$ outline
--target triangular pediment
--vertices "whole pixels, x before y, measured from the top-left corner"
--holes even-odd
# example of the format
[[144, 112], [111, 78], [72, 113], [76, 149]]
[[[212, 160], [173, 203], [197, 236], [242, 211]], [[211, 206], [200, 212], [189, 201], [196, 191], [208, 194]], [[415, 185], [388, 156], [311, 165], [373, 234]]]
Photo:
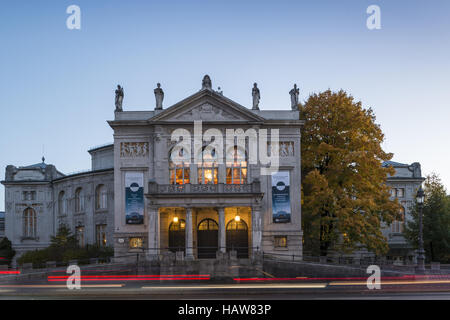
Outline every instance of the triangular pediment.
[[189, 97], [162, 111], [148, 120], [152, 122], [156, 121], [171, 122], [191, 122], [195, 120], [201, 120], [207, 122], [238, 122], [242, 121], [251, 122], [260, 122], [265, 120], [263, 118], [237, 103], [212, 90], [204, 89]]

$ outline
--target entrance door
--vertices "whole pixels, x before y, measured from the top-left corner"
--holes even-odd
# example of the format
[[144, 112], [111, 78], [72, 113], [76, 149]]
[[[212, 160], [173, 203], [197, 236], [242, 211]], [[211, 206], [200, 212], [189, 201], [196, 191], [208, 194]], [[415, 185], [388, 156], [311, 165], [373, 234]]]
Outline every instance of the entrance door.
[[198, 226], [197, 235], [198, 259], [216, 259], [216, 253], [218, 250], [218, 226], [217, 222], [212, 219], [207, 218], [201, 221]]
[[233, 219], [227, 224], [226, 229], [226, 241], [227, 251], [234, 250], [237, 252], [237, 258], [248, 258], [248, 228], [246, 223], [242, 220], [236, 221]]
[[176, 222], [172, 222], [169, 227], [169, 250], [173, 252], [180, 251], [185, 251], [185, 221], [181, 219]]

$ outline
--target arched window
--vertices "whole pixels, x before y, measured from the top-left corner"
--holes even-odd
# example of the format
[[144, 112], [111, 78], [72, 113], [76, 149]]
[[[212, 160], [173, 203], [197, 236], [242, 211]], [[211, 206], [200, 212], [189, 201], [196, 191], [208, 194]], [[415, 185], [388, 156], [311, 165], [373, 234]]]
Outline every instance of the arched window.
[[182, 161], [173, 161], [172, 156], [172, 152], [176, 152], [173, 148], [169, 155], [169, 170], [170, 184], [190, 184], [190, 170], [189, 166], [190, 162], [190, 157], [188, 152], [184, 149], [178, 149], [178, 157]]
[[105, 186], [103, 185], [98, 185], [96, 189], [96, 210], [107, 209], [107, 198], [108, 200], [107, 194], [107, 190]]
[[199, 157], [202, 161], [198, 168], [198, 184], [218, 184], [218, 162], [216, 150], [207, 146], [203, 147]]
[[25, 237], [29, 237], [33, 238], [36, 237], [36, 232], [37, 228], [36, 224], [37, 220], [36, 213], [32, 208], [28, 208], [24, 210], [23, 215], [23, 236]]
[[67, 200], [64, 191], [61, 191], [58, 196], [58, 211], [59, 215], [65, 215], [67, 212]]
[[[226, 175], [227, 173], [226, 184], [245, 184], [247, 181], [247, 157], [246, 152], [237, 146], [233, 146], [235, 147], [227, 152], [232, 153], [227, 156]], [[234, 159], [230, 162], [229, 159]]]
[[82, 188], [80, 187], [81, 188], [77, 188], [75, 192], [75, 212], [80, 212], [84, 211], [84, 197]]
[[396, 233], [402, 233], [404, 229], [405, 217], [405, 208], [403, 207], [401, 207], [400, 212], [400, 218], [397, 220], [393, 221], [392, 225], [391, 226], [391, 232]]
[[212, 219], [208, 218], [206, 218], [200, 222], [198, 226], [198, 230], [218, 230], [218, 226], [217, 222]]

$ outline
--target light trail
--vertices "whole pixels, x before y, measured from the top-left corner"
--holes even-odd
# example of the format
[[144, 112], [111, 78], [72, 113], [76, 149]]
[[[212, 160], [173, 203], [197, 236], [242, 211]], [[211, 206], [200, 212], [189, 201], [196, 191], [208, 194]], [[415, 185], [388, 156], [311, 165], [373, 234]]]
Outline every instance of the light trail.
[[149, 286], [142, 287], [142, 289], [153, 290], [181, 290], [185, 289], [190, 290], [221, 289], [258, 289], [258, 288], [262, 289], [266, 288], [277, 289], [285, 289], [289, 288], [293, 289], [318, 288], [326, 288], [327, 284], [325, 283], [311, 283], [309, 284], [266, 284], [264, 285], [254, 284], [238, 285], [240, 284], [228, 285], [211, 285], [189, 286], [169, 286], [147, 287]]
[[21, 272], [17, 270], [14, 270], [10, 271], [0, 271], [0, 275], [5, 275], [16, 274], [20, 274]]
[[[450, 280], [432, 280], [428, 281], [421, 280], [417, 281], [381, 281], [380, 284], [383, 285], [408, 285], [427, 284], [450, 284]], [[332, 286], [366, 286], [368, 282], [330, 282], [329, 285]]]
[[[67, 290], [67, 285], [0, 285], [0, 288], [66, 288]], [[120, 288], [124, 286], [124, 284], [106, 284], [102, 285], [81, 285], [81, 288]]]

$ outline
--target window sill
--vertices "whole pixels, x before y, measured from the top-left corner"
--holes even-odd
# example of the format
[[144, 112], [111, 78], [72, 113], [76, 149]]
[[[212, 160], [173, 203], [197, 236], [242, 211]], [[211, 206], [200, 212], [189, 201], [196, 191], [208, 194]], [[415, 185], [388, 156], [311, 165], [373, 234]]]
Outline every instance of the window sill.
[[39, 237], [21, 237], [21, 241], [23, 242], [24, 241], [39, 241]]

